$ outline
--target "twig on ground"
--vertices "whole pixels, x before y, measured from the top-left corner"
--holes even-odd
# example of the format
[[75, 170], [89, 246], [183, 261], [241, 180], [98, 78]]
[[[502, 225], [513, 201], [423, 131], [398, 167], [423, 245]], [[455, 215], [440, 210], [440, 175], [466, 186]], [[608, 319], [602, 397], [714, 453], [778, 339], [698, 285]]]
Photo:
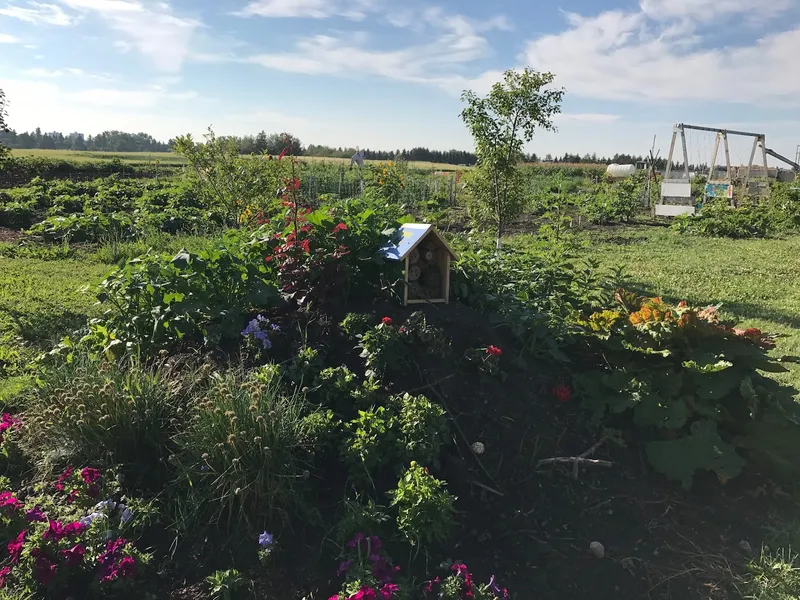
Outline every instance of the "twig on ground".
[[471, 483], [487, 491], [502, 497], [504, 495], [503, 493], [492, 488], [486, 485], [472, 479]]
[[580, 464], [608, 467], [614, 466], [612, 462], [603, 460], [586, 458], [597, 450], [608, 438], [604, 436], [590, 448], [578, 456], [570, 457], [559, 457], [539, 460], [538, 466], [549, 464], [573, 464], [573, 478], [577, 480], [578, 476], [578, 468]]

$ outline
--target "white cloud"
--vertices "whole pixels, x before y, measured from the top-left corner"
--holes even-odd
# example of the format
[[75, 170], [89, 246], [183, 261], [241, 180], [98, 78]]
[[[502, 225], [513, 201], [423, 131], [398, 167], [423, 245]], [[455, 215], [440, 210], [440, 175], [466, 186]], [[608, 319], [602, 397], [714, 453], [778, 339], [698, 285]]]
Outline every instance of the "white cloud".
[[[695, 0], [645, 0], [643, 9], [637, 12], [607, 11], [591, 18], [569, 13], [567, 30], [559, 34], [542, 36], [528, 43], [523, 58], [525, 63], [539, 70], [549, 70], [556, 74], [556, 84], [564, 86], [569, 94], [597, 99], [656, 102], [687, 100], [715, 102], [734, 102], [757, 105], [800, 106], [800, 78], [792, 75], [797, 72], [797, 58], [800, 54], [800, 23], [793, 28], [768, 34], [751, 44], [718, 48], [704, 46], [705, 37], [695, 31], [693, 17]], [[744, 13], [748, 15], [786, 5], [783, 0], [776, 3], [766, 0], [733, 0], [715, 5], [718, 15]], [[680, 11], [683, 6], [683, 23], [663, 19]], [[701, 0], [699, 4], [708, 5], [711, 0]]]
[[82, 69], [76, 68], [51, 69], [41, 68], [32, 68], [23, 71], [23, 74], [30, 78], [39, 79], [50, 79], [64, 77], [72, 77], [96, 79], [97, 80], [111, 81], [111, 78], [107, 76], [88, 73]]
[[21, 40], [9, 34], [6, 34], [0, 33], [0, 44], [4, 43], [8, 44], [19, 43]]
[[60, 6], [53, 4], [47, 4], [36, 2], [27, 2], [28, 8], [16, 5], [8, 5], [4, 8], [0, 9], [0, 15], [18, 19], [29, 23], [38, 24], [45, 24], [59, 26], [67, 26], [71, 25], [75, 22], [74, 18], [66, 13]]
[[641, 0], [640, 6], [642, 12], [651, 18], [660, 20], [673, 19], [687, 19], [698, 22], [721, 21], [724, 17], [745, 15], [757, 21], [772, 17], [792, 7], [793, 0], [698, 0]]
[[155, 2], [134, 0], [59, 0], [64, 4], [79, 11], [93, 13], [108, 22], [111, 28], [120, 33], [127, 39], [115, 41], [114, 45], [124, 51], [134, 48], [146, 57], [152, 60], [156, 67], [167, 72], [179, 71], [188, 55], [193, 34], [203, 24], [195, 19], [176, 16], [167, 2]]
[[233, 13], [237, 16], [245, 17], [258, 16], [270, 18], [305, 18], [322, 19], [337, 16], [341, 16], [356, 21], [362, 20], [377, 8], [377, 0], [253, 0], [240, 11]]
[[554, 121], [559, 122], [576, 122], [599, 123], [608, 123], [617, 121], [623, 118], [619, 115], [599, 113], [561, 113], [554, 116]]
[[392, 50], [379, 50], [368, 47], [369, 35], [362, 33], [351, 33], [347, 35], [317, 35], [301, 39], [296, 42], [294, 51], [253, 55], [243, 60], [275, 70], [313, 75], [378, 76], [400, 81], [432, 84], [450, 88], [459, 68], [473, 61], [491, 55], [491, 49], [487, 41], [478, 31], [487, 27], [497, 28], [504, 25], [502, 19], [479, 25], [460, 15], [446, 13], [439, 8], [427, 8], [420, 15], [428, 30], [423, 37], [425, 41]]

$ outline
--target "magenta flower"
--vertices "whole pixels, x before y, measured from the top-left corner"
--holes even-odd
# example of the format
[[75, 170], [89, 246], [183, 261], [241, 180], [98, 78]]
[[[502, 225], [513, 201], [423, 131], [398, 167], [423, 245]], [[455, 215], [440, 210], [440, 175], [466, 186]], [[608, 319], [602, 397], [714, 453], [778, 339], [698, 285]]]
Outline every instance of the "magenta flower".
[[78, 565], [82, 561], [86, 551], [85, 547], [81, 544], [77, 544], [71, 548], [62, 550], [61, 549], [60, 554], [65, 560], [65, 564], [70, 567]]
[[350, 569], [352, 565], [352, 561], [348, 560], [349, 561], [344, 561], [340, 564], [338, 569], [337, 570], [337, 575], [340, 576], [344, 573], [345, 573]]
[[379, 591], [381, 598], [388, 600], [388, 599], [392, 598], [393, 594], [399, 592], [399, 586], [395, 584], [391, 583], [385, 583]]
[[424, 593], [430, 593], [432, 590], [434, 585], [438, 584], [442, 581], [441, 580], [438, 576], [431, 580], [430, 580], [424, 583], [423, 588]]
[[25, 512], [26, 521], [31, 522], [43, 522], [47, 521], [47, 518], [39, 506], [38, 505], [33, 508]]
[[101, 475], [99, 469], [89, 467], [85, 467], [81, 472], [81, 476], [86, 484], [89, 485], [96, 483], [100, 479]]
[[120, 577], [133, 577], [135, 573], [136, 565], [135, 561], [131, 556], [126, 556], [121, 559], [118, 566], [118, 572]]
[[5, 491], [0, 494], [0, 508], [10, 507], [14, 512], [22, 507], [22, 503], [9, 491]]
[[42, 538], [47, 541], [57, 542], [64, 538], [66, 534], [65, 534], [63, 525], [59, 521], [50, 520], [48, 528], [43, 534]]
[[58, 478], [55, 487], [58, 491], [64, 491], [64, 482], [71, 476], [73, 472], [73, 466], [68, 466], [62, 474]]
[[83, 533], [87, 527], [79, 522], [72, 522], [64, 527], [63, 531], [65, 535], [69, 537]]
[[377, 595], [374, 589], [370, 587], [363, 586], [354, 595], [350, 596], [349, 600], [377, 600]]
[[359, 532], [348, 542], [347, 547], [351, 549], [357, 547], [355, 546], [360, 546], [361, 541], [365, 539], [365, 533]]
[[8, 543], [7, 548], [9, 552], [11, 559], [11, 563], [14, 564], [18, 563], [21, 555], [27, 533], [24, 529], [15, 539]]
[[31, 552], [31, 556], [35, 557], [34, 568], [34, 575], [36, 579], [41, 585], [46, 586], [50, 584], [54, 580], [57, 575], [57, 564], [52, 561], [45, 553], [38, 548], [34, 548]]
[[0, 569], [0, 588], [4, 587], [7, 582], [8, 578], [11, 573], [11, 566], [7, 566]]

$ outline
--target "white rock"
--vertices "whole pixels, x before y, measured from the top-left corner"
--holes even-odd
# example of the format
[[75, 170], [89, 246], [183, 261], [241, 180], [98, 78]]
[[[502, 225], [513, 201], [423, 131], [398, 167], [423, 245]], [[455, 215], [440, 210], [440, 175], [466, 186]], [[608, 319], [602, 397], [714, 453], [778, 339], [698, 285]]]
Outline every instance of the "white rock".
[[482, 455], [485, 451], [485, 447], [483, 443], [478, 441], [479, 442], [474, 442], [471, 446], [472, 451], [477, 455]]
[[594, 557], [601, 559], [604, 558], [605, 552], [603, 544], [597, 541], [592, 541], [589, 548]]

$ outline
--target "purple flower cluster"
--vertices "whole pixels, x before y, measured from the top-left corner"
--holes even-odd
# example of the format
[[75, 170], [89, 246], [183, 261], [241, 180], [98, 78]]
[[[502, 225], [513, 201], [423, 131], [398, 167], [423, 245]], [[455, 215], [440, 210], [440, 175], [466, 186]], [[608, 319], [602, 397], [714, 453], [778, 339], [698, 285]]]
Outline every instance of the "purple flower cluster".
[[277, 324], [269, 323], [269, 320], [259, 314], [257, 317], [251, 320], [241, 334], [245, 338], [249, 336], [260, 342], [265, 350], [269, 350], [272, 346], [272, 342], [269, 338], [269, 332], [280, 332], [280, 328]]

